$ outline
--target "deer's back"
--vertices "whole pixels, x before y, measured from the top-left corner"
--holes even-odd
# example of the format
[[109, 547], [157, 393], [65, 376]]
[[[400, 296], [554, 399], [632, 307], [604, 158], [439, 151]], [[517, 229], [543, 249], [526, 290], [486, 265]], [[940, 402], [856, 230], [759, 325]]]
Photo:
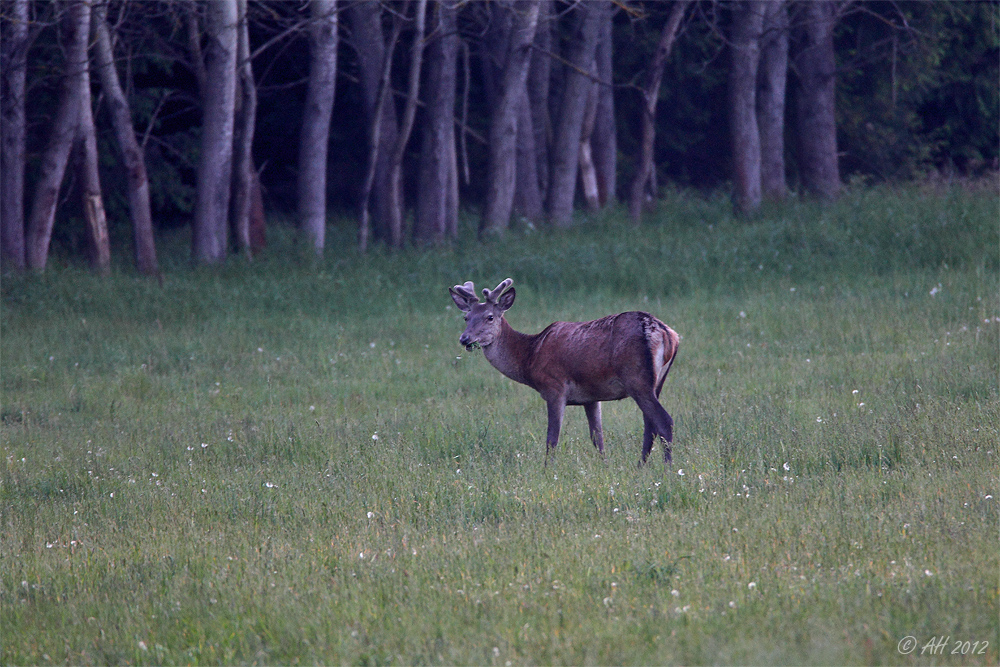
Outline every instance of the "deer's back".
[[654, 316], [638, 310], [609, 316], [588, 322], [554, 322], [535, 337], [530, 384], [543, 393], [565, 389], [570, 404], [622, 399], [628, 394], [628, 388], [662, 380], [661, 374], [676, 350], [676, 345], [671, 346], [671, 330]]

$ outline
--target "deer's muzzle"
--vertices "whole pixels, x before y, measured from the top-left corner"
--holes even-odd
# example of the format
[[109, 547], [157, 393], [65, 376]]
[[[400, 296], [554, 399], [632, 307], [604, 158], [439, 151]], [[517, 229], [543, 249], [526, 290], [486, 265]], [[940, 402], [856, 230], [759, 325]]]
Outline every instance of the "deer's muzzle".
[[470, 351], [478, 345], [468, 333], [463, 333], [460, 338], [460, 344], [464, 346], [466, 350]]

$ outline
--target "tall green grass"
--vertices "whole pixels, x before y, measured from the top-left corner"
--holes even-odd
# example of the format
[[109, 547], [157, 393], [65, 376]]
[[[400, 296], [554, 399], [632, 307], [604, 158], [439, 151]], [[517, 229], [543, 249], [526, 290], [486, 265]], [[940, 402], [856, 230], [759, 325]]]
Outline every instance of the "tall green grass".
[[[521, 226], [503, 240], [480, 245], [468, 228], [454, 247], [357, 256], [349, 223], [331, 227], [332, 246], [323, 261], [299, 258], [292, 233], [277, 226], [264, 256], [207, 270], [188, 267], [184, 235], [164, 239], [164, 286], [133, 276], [124, 259], [107, 280], [59, 258], [44, 276], [4, 276], [2, 285], [0, 614], [3, 664], [182, 663], [522, 664], [801, 663], [996, 664], [999, 656], [997, 522], [1000, 341], [997, 193], [913, 188], [856, 190], [829, 207], [795, 201], [745, 221], [731, 218], [726, 200], [677, 194], [638, 230], [611, 212], [560, 234]], [[606, 460], [592, 449], [581, 410], [570, 409], [557, 454], [544, 467], [544, 406], [535, 392], [507, 380], [456, 342], [463, 325], [446, 288], [469, 279], [490, 287], [510, 275], [519, 291], [508, 320], [522, 331], [536, 331], [554, 319], [582, 320], [628, 309], [651, 310], [683, 335], [681, 351], [662, 396], [675, 421], [674, 465], [638, 467], [642, 417], [631, 402], [605, 404]], [[921, 651], [932, 637], [950, 637], [946, 654]], [[920, 644], [907, 656], [896, 648], [909, 635]]]

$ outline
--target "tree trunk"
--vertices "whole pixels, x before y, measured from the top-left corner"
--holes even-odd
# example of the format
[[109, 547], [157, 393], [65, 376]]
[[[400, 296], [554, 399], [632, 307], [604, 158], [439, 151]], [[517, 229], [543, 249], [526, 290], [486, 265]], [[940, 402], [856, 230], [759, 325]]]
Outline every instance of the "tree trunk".
[[28, 267], [37, 271], [45, 270], [59, 192], [79, 122], [83, 79], [82, 75], [87, 66], [87, 51], [91, 8], [88, 1], [78, 0], [68, 4], [68, 8], [63, 35], [66, 57], [63, 90], [47, 147], [43, 156], [27, 228], [26, 243], [26, 257]]
[[236, 0], [214, 0], [206, 4], [205, 30], [208, 37], [205, 66], [206, 74], [206, 85], [203, 95], [203, 113], [200, 156], [197, 173], [197, 187], [193, 226], [192, 254], [195, 261], [201, 263], [218, 263], [225, 259], [227, 247], [228, 216], [231, 192], [238, 37], [238, 12]]
[[526, 85], [523, 89], [521, 102], [517, 106], [517, 130], [514, 207], [518, 214], [533, 222], [542, 221], [544, 214], [544, 205], [539, 182], [536, 138]]
[[447, 204], [449, 213], [446, 217], [446, 237], [453, 239], [458, 239], [458, 216], [460, 203], [458, 162], [457, 147], [453, 146], [451, 153], [449, 181], [449, 198]]
[[[375, 0], [368, 0], [348, 6], [347, 11], [352, 35], [351, 44], [357, 53], [360, 79], [365, 113], [371, 129], [370, 137], [378, 137], [370, 152], [375, 156], [374, 171], [370, 187], [371, 211], [371, 235], [376, 239], [389, 240], [390, 216], [389, 210], [390, 202], [390, 163], [398, 132], [396, 108], [391, 95], [391, 87], [387, 92], [387, 102], [380, 105], [379, 98], [384, 68], [391, 68], [391, 56], [395, 43], [395, 38], [390, 39], [390, 48], [384, 41], [381, 22], [381, 4]], [[368, 234], [364, 221], [359, 228], [359, 246], [366, 247], [368, 243]], [[363, 196], [363, 218], [368, 207], [367, 196]], [[387, 85], [391, 86], [391, 81], [387, 80]]]
[[110, 275], [110, 248], [107, 225], [99, 173], [97, 141], [93, 116], [89, 66], [83, 68], [80, 85], [81, 99], [79, 107], [80, 115], [77, 130], [77, 142], [80, 152], [80, 179], [83, 201], [84, 216], [87, 224], [90, 247], [90, 261], [92, 269], [101, 276]]
[[467, 139], [469, 134], [468, 119], [468, 111], [471, 83], [470, 47], [464, 39], [459, 46], [462, 58], [462, 74], [463, 72], [460, 126], [461, 130], [458, 139], [458, 150], [461, 156], [462, 172], [462, 180], [467, 186], [471, 184], [471, 180], [467, 144]]
[[26, 267], [24, 228], [24, 180], [26, 133], [25, 92], [27, 65], [27, 53], [30, 41], [28, 32], [29, 0], [15, 0], [11, 8], [11, 15], [3, 24], [3, 30], [0, 39], [0, 269], [10, 266], [19, 271]]
[[195, 2], [188, 2], [183, 4], [185, 16], [186, 32], [188, 43], [189, 57], [191, 61], [191, 68], [196, 80], [200, 97], [205, 97], [207, 85], [207, 75], [204, 56], [201, 44], [201, 31], [199, 23], [199, 5]]
[[559, 116], [552, 156], [551, 180], [548, 195], [548, 217], [556, 227], [569, 227], [572, 223], [573, 202], [577, 177], [581, 131], [587, 100], [592, 81], [586, 74], [594, 59], [603, 10], [597, 4], [581, 3], [575, 7], [575, 22], [569, 49]]
[[[367, 251], [371, 229], [370, 206], [372, 191], [380, 172], [380, 165], [387, 170], [386, 152], [383, 148], [383, 129], [396, 131], [395, 118], [394, 114], [391, 127], [382, 121], [385, 117], [384, 108], [391, 105], [391, 80], [392, 54], [399, 37], [402, 23], [398, 16], [394, 16], [392, 31], [386, 55], [383, 59], [381, 72], [377, 88], [376, 102], [369, 116], [369, 152], [368, 165], [361, 195], [361, 214], [359, 224], [358, 242], [359, 250], [363, 252]], [[389, 201], [383, 196], [381, 204], [386, 205]], [[382, 195], [387, 190], [383, 186]]]
[[402, 247], [404, 235], [404, 211], [405, 207], [403, 187], [403, 162], [406, 147], [412, 132], [417, 105], [421, 70], [423, 58], [427, 0], [416, 0], [415, 17], [415, 33], [412, 39], [408, 80], [408, 91], [401, 123], [390, 162], [389, 195], [389, 246], [396, 248]]
[[159, 275], [150, 206], [149, 186], [143, 153], [136, 139], [131, 119], [131, 111], [121, 86], [114, 63], [109, 29], [106, 18], [107, 6], [104, 2], [95, 5], [93, 21], [96, 53], [95, 58], [96, 71], [106, 98], [127, 178], [128, 199], [132, 221], [137, 271], [144, 275]]
[[764, 3], [758, 0], [744, 0], [733, 5], [730, 44], [730, 54], [731, 58], [728, 81], [729, 114], [732, 148], [734, 188], [733, 201], [736, 212], [745, 214], [757, 210], [761, 203], [761, 146], [756, 112], [757, 104], [756, 98], [757, 74], [760, 55], [760, 41], [763, 27]]
[[237, 0], [238, 20], [237, 62], [236, 66], [238, 95], [235, 99], [232, 220], [237, 247], [245, 253], [247, 257], [252, 257], [251, 225], [263, 225], [263, 220], [253, 220], [253, 190], [260, 187], [253, 161], [252, 146], [255, 133], [257, 98], [250, 51], [247, 12], [247, 0]]
[[[488, 108], [495, 111], [499, 108], [504, 89], [504, 78], [515, 33], [518, 28], [518, 15], [524, 12], [526, 5], [512, 0], [480, 5], [487, 8], [486, 20], [489, 26], [482, 40], [484, 85]], [[511, 210], [531, 220], [541, 220], [543, 208], [539, 184], [536, 142], [532, 114], [525, 91], [522, 101], [515, 104], [515, 148], [512, 167], [514, 180]], [[509, 222], [510, 210], [506, 218], [498, 231], [506, 228]], [[547, 3], [539, 3], [539, 16], [542, 8]], [[530, 62], [533, 56], [530, 50], [528, 56]], [[484, 216], [488, 207], [484, 207]]]
[[[639, 224], [646, 199], [649, 193], [649, 185], [655, 175], [653, 162], [655, 139], [655, 119], [660, 87], [666, 63], [675, 41], [684, 12], [691, 0], [677, 0], [672, 7], [670, 14], [662, 30], [653, 58], [646, 75], [646, 80], [642, 90], [643, 102], [642, 109], [640, 151], [635, 174], [629, 188], [629, 213], [634, 223]], [[654, 187], [651, 195], [656, 195]]]
[[317, 255], [321, 255], [325, 246], [327, 161], [331, 115], [334, 103], [337, 70], [338, 18], [335, 0], [311, 0], [312, 21], [309, 32], [311, 52], [309, 79], [300, 138], [298, 189], [298, 202], [300, 233]]
[[250, 231], [250, 247], [251, 253], [255, 255], [262, 251], [266, 245], [265, 217], [262, 192], [258, 173], [254, 171], [254, 186], [251, 191]]
[[[596, 211], [601, 207], [598, 186], [598, 180], [594, 161], [591, 141], [595, 125], [599, 91], [596, 83], [591, 82], [582, 123], [579, 151], [579, 159], [580, 181], [583, 197], [588, 210], [592, 212]], [[591, 65], [591, 74], [596, 73], [596, 65]]]
[[549, 110], [550, 96], [551, 59], [553, 26], [556, 19], [552, 16], [553, 3], [547, 0], [540, 3], [538, 24], [536, 30], [527, 79], [528, 103], [530, 107], [534, 140], [535, 155], [540, 199], [544, 202], [547, 197], [550, 161], [549, 154], [553, 136]]
[[786, 195], [787, 190], [785, 174], [784, 145], [784, 127], [789, 35], [787, 5], [784, 0], [764, 2], [765, 10], [757, 87], [757, 116], [761, 149], [761, 184], [763, 197], [770, 200], [782, 200]]
[[517, 11], [516, 0], [500, 0], [496, 2], [485, 2], [474, 5], [480, 21], [487, 25], [478, 43], [484, 93], [487, 109], [495, 109], [502, 95], [504, 70]]
[[835, 60], [833, 33], [837, 17], [837, 3], [831, 0], [800, 3], [799, 34], [799, 47], [795, 57], [796, 70], [798, 77], [796, 114], [797, 118], [798, 160], [803, 187], [808, 192], [823, 199], [833, 199], [838, 195], [841, 187], [838, 163], [835, 115]]
[[525, 103], [525, 88], [531, 45], [537, 25], [539, 12], [539, 0], [532, 0], [510, 8], [514, 17], [498, 97], [491, 116], [489, 136], [488, 179], [484, 215], [480, 225], [480, 234], [501, 234], [508, 226], [513, 203], [516, 180], [516, 159], [518, 128], [518, 106]]
[[597, 84], [597, 103], [593, 129], [590, 141], [597, 184], [598, 200], [599, 206], [603, 207], [615, 201], [617, 188], [617, 132], [614, 103], [613, 78], [613, 18], [616, 6], [611, 2], [606, 2], [599, 35], [595, 59], [597, 78], [606, 85]]
[[428, 46], [427, 63], [426, 105], [420, 158], [418, 198], [413, 231], [414, 242], [420, 244], [439, 243], [457, 227], [458, 200], [454, 195], [457, 187], [457, 173], [455, 127], [455, 108], [458, 52], [457, 13], [454, 4], [443, 2], [435, 5], [437, 13], [432, 34], [436, 35]]

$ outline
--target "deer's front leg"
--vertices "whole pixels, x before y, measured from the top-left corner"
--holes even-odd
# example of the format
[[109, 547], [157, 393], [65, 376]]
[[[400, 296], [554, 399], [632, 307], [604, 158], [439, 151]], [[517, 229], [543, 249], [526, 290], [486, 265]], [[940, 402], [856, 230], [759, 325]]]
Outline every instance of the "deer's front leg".
[[601, 412], [601, 403], [595, 402], [583, 404], [586, 413], [592, 442], [599, 452], [603, 455], [604, 451], [604, 445]]
[[546, 466], [548, 461], [549, 455], [557, 446], [566, 403], [565, 397], [560, 395], [546, 399], [548, 416], [548, 425], [546, 443]]

